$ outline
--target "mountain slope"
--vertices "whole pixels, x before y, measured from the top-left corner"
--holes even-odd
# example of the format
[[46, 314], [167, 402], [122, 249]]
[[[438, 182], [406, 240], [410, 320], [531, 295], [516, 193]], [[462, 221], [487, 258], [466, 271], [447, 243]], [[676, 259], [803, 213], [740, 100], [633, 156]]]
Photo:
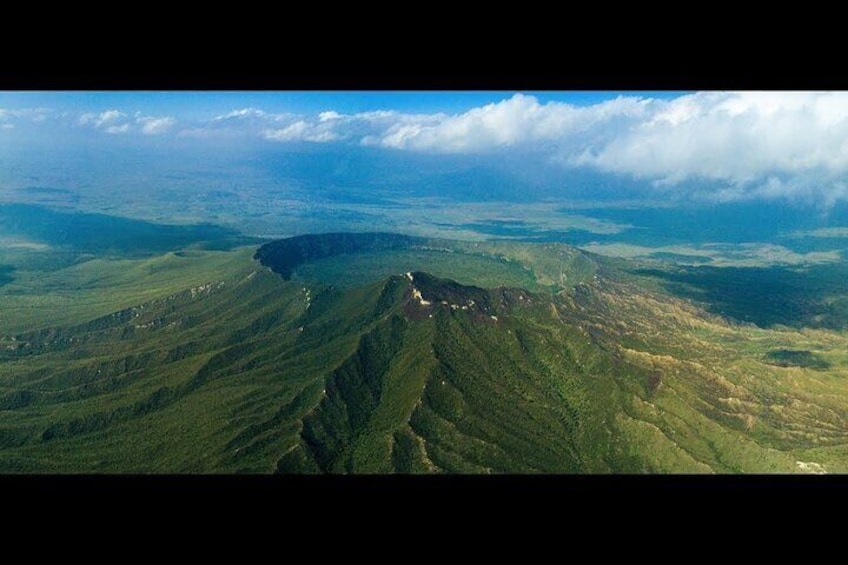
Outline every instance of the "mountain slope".
[[[337, 247], [338, 233], [259, 248], [258, 260], [285, 273], [287, 279], [244, 257], [210, 279], [91, 320], [0, 338], [0, 470], [4, 472], [244, 472], [421, 473], [841, 471], [848, 469], [848, 393], [844, 335], [822, 330], [764, 329], [731, 323], [597, 258], [562, 245], [459, 242], [345, 235], [346, 245]], [[369, 265], [341, 281], [334, 259], [346, 265]], [[297, 261], [275, 262], [280, 249], [299, 248]], [[489, 285], [501, 275], [512, 282], [532, 278], [526, 286]], [[416, 269], [424, 265], [456, 273], [450, 279]], [[805, 367], [785, 363], [795, 358], [824, 360]]]

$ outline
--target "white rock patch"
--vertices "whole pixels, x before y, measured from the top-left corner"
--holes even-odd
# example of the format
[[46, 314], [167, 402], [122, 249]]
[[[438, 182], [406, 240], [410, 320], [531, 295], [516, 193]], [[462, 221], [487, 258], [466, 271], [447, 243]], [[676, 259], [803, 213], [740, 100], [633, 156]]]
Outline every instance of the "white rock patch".
[[431, 304], [431, 302], [424, 299], [420, 291], [417, 289], [413, 287], [412, 292], [413, 297], [419, 301], [422, 306], [427, 306]]
[[813, 474], [827, 474], [827, 472], [821, 464], [813, 462], [796, 461], [796, 465], [797, 465], [800, 471]]

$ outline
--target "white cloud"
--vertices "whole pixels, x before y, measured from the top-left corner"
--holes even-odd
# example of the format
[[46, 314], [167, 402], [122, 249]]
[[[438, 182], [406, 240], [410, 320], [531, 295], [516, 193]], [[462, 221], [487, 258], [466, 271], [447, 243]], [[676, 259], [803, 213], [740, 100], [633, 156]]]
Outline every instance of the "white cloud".
[[[663, 104], [654, 115], [617, 134], [609, 143], [588, 150], [574, 159], [574, 163], [589, 164], [606, 171], [630, 173], [639, 177], [676, 183], [693, 177], [747, 184], [774, 174], [790, 174], [814, 173], [826, 175], [848, 171], [848, 93], [790, 93], [784, 92], [722, 93], [709, 92], [684, 96]], [[774, 179], [759, 188], [766, 193], [780, 190]]]
[[108, 110], [103, 112], [94, 118], [93, 125], [96, 127], [103, 127], [114, 123], [122, 118], [126, 117], [126, 114], [117, 110]]
[[141, 125], [141, 132], [146, 135], [159, 135], [167, 132], [176, 124], [176, 120], [171, 117], [154, 117], [148, 116], [146, 117], [140, 117], [136, 118], [136, 122]]
[[106, 127], [104, 131], [109, 134], [118, 134], [127, 133], [130, 128], [130, 123], [125, 123], [120, 125], [114, 125]]
[[266, 139], [281, 142], [307, 141], [316, 143], [334, 141], [339, 139], [339, 135], [334, 132], [329, 128], [322, 124], [310, 124], [303, 120], [299, 120], [291, 124], [284, 128], [274, 130], [270, 129], [264, 131], [262, 136]]
[[38, 123], [43, 122], [55, 112], [49, 108], [23, 108], [21, 109], [0, 109], [0, 121], [15, 121], [26, 120]]
[[317, 117], [317, 121], [303, 116], [296, 119], [291, 115], [285, 115], [289, 122], [285, 127], [269, 128], [262, 131], [262, 137], [271, 141], [281, 142], [304, 141], [316, 142], [349, 141], [366, 145], [382, 145], [381, 140], [390, 130], [410, 124], [427, 125], [445, 118], [444, 114], [425, 115], [409, 114], [383, 110], [344, 115], [334, 111], [321, 112]]
[[110, 133], [123, 133], [129, 130], [129, 124], [124, 121], [127, 115], [119, 110], [112, 109], [97, 113], [84, 113], [78, 118], [77, 123], [83, 126], [90, 126], [96, 129], [100, 129]]
[[276, 130], [267, 130], [262, 134], [266, 139], [285, 142], [301, 139], [307, 132], [310, 128], [309, 124], [302, 120], [300, 120], [284, 128]]
[[517, 94], [508, 99], [476, 108], [454, 116], [434, 115], [426, 122], [419, 120], [407, 120], [388, 129], [382, 137], [371, 142], [386, 147], [442, 152], [467, 153], [485, 152], [505, 148], [528, 146], [532, 148], [559, 146], [568, 142], [574, 142], [579, 135], [603, 133], [593, 130], [622, 118], [631, 120], [644, 116], [653, 101], [630, 97], [621, 97], [593, 106], [581, 107], [559, 102], [540, 104], [535, 97]]
[[191, 123], [175, 132], [178, 137], [193, 138], [199, 140], [228, 140], [232, 141], [241, 138], [264, 138], [266, 130], [273, 129], [280, 129], [300, 119], [293, 114], [281, 113], [270, 113], [260, 109], [249, 107], [231, 111], [203, 121]]
[[7, 130], [9, 130], [14, 129], [15, 125], [13, 124], [8, 123], [4, 123], [3, 125], [2, 123], [2, 129]]
[[95, 123], [99, 126], [106, 124], [111, 123], [127, 115], [115, 109], [105, 111], [99, 115]]
[[425, 115], [405, 114], [394, 111], [376, 111], [353, 114], [343, 114], [333, 110], [329, 110], [310, 116], [287, 113], [272, 113], [256, 108], [243, 108], [218, 115], [206, 121], [189, 125], [176, 132], [178, 136], [199, 139], [234, 139], [254, 136], [269, 141], [282, 143], [301, 142], [325, 143], [346, 141], [355, 143], [379, 145], [379, 139], [390, 128], [410, 123], [426, 125], [445, 118], [443, 114]]
[[166, 133], [178, 122], [172, 117], [145, 116], [139, 111], [135, 111], [131, 119], [126, 112], [115, 109], [111, 109], [98, 113], [84, 113], [77, 118], [77, 124], [82, 126], [91, 127], [109, 134], [121, 134], [133, 132], [148, 135], [158, 135]]
[[235, 110], [222, 115], [217, 116], [211, 121], [219, 121], [250, 117], [263, 118], [269, 115], [265, 112], [255, 108], [244, 108], [239, 110]]
[[325, 122], [331, 120], [339, 119], [343, 117], [342, 115], [334, 111], [326, 111], [320, 113], [318, 117], [320, 122]]
[[217, 127], [221, 127], [222, 123], [247, 125], [245, 124], [272, 123], [276, 123], [290, 121], [295, 117], [293, 114], [285, 113], [271, 113], [255, 108], [250, 107], [231, 111], [227, 113], [219, 115], [208, 121], [210, 125], [214, 124]]

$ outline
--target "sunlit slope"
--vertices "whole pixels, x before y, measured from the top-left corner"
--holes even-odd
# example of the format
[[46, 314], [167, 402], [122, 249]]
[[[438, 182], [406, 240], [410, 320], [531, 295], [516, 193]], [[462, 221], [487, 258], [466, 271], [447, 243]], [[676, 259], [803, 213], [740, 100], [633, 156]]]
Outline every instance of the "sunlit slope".
[[[0, 342], [0, 472], [261, 472], [405, 473], [430, 472], [499, 473], [550, 472], [831, 472], [848, 470], [848, 341], [842, 333], [822, 330], [766, 329], [731, 323], [603, 261], [563, 245], [390, 240], [389, 248], [372, 245], [357, 239], [341, 255], [305, 255], [283, 278], [241, 251], [212, 255], [215, 269], [184, 268], [163, 287], [163, 274], [131, 260], [121, 267], [129, 283], [108, 265], [80, 265], [80, 287], [92, 287], [97, 272], [110, 273], [102, 288], [124, 288], [123, 303], [108, 314], [30, 332], [6, 332]], [[305, 243], [332, 250], [333, 236]], [[143, 296], [127, 289], [152, 289]], [[352, 268], [341, 271], [333, 259]]]
[[845, 333], [783, 326], [767, 329], [731, 321], [705, 312], [701, 307], [634, 283], [601, 281], [594, 285], [583, 285], [561, 295], [574, 320], [598, 339], [599, 343], [617, 356], [648, 371], [647, 395], [633, 395], [618, 418], [620, 430], [655, 470], [680, 471], [691, 469], [694, 461], [716, 472], [848, 472], [848, 340]]
[[0, 336], [42, 327], [78, 323], [133, 305], [225, 277], [240, 270], [250, 269], [249, 260], [254, 251], [253, 247], [240, 249], [234, 252], [191, 250], [178, 251], [143, 259], [112, 259], [94, 258], [57, 269], [33, 267], [14, 270], [8, 282], [0, 287]]

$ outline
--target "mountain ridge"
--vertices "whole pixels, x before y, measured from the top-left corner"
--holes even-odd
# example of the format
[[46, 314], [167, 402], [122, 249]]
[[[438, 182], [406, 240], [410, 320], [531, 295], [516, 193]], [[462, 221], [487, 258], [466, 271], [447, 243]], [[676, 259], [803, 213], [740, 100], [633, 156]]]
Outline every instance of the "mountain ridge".
[[[838, 353], [845, 339], [834, 332], [755, 328], [734, 324], [604, 261], [564, 245], [440, 241], [410, 255], [402, 245], [421, 246], [419, 240], [386, 240], [383, 233], [377, 244], [401, 247], [373, 250], [358, 236], [351, 237], [345, 264], [355, 266], [360, 257], [367, 268], [341, 285], [337, 269], [313, 270], [303, 278], [310, 265], [333, 259], [318, 253], [291, 267], [288, 279], [261, 263], [259, 250], [210, 279], [89, 321], [3, 336], [0, 340], [0, 470], [11, 472], [483, 473], [698, 472], [844, 470], [847, 413], [839, 375], [848, 374]], [[486, 284], [503, 274], [514, 281], [528, 273], [540, 281], [534, 288]], [[772, 351], [792, 351], [792, 359], [817, 360], [809, 367], [774, 362]], [[415, 268], [417, 264], [454, 272], [462, 282]], [[319, 251], [333, 243], [333, 235], [317, 240]]]

